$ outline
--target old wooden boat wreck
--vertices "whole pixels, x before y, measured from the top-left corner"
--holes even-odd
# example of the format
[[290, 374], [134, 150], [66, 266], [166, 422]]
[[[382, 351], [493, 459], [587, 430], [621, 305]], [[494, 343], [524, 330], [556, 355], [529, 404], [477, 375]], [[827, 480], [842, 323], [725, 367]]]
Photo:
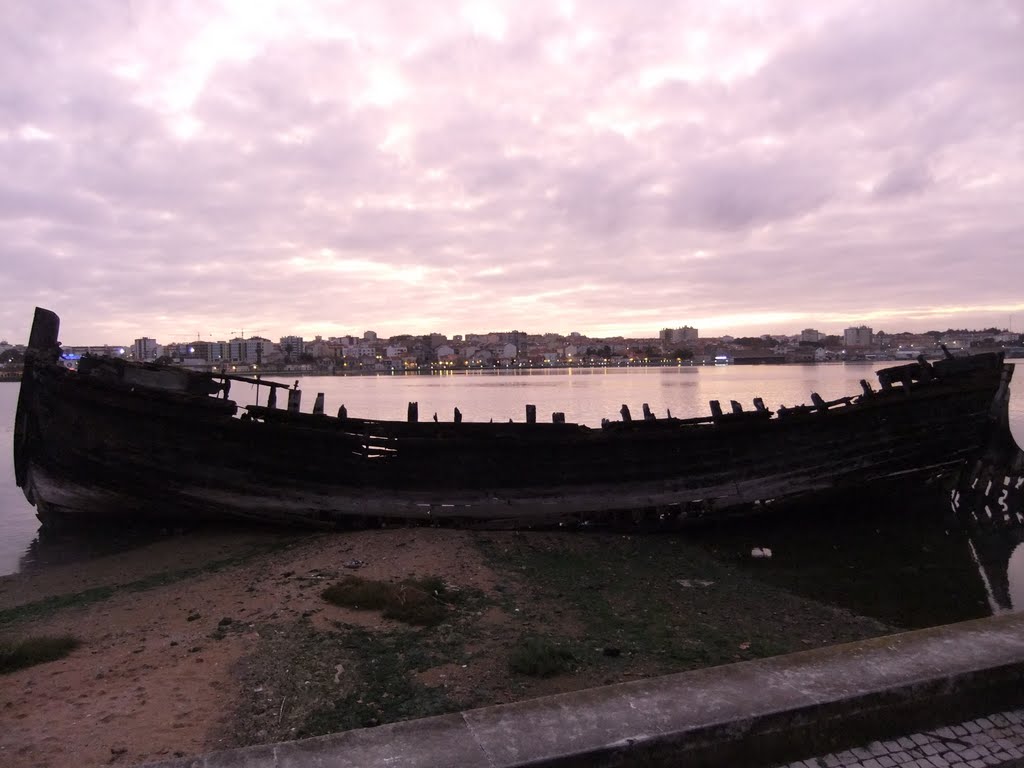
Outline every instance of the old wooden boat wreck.
[[[909, 364], [878, 371], [878, 389], [862, 381], [862, 393], [830, 402], [812, 394], [813, 404], [771, 412], [758, 399], [754, 411], [712, 403], [712, 415], [699, 418], [655, 418], [631, 419], [625, 407], [621, 419], [590, 428], [555, 418], [552, 423], [485, 423], [397, 421], [385, 421], [297, 412], [298, 389], [260, 380], [270, 394], [267, 404], [240, 407], [228, 397], [232, 380], [248, 378], [105, 358], [82, 359], [77, 373], [60, 365], [59, 319], [52, 311], [36, 309], [19, 399], [14, 440], [16, 479], [43, 522], [125, 516], [136, 518], [239, 518], [326, 525], [383, 520], [535, 525], [627, 519], [684, 519], [725, 514], [763, 504], [828, 491], [841, 492], [892, 479], [930, 477], [955, 470], [986, 443], [1012, 368], [997, 353]], [[275, 408], [280, 387], [285, 388], [292, 408]]]

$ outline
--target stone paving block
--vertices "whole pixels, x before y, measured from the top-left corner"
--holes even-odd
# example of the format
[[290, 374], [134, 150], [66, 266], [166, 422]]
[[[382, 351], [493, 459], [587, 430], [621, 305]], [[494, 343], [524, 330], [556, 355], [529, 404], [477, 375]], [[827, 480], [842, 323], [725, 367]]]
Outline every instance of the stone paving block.
[[[1024, 708], [952, 726], [944, 726], [925, 733], [911, 734], [884, 741], [878, 741], [832, 754], [809, 758], [791, 764], [785, 768], [982, 768], [986, 766], [1001, 766], [1011, 761], [1017, 766], [1024, 756]], [[985, 732], [977, 729], [983, 720], [992, 724]]]

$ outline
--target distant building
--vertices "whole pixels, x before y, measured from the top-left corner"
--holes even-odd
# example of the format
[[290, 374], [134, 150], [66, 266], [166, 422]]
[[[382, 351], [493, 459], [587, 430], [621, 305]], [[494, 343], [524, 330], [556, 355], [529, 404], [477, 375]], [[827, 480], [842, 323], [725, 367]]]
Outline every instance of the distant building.
[[363, 340], [370, 343], [375, 343], [377, 340], [377, 332], [368, 330], [364, 332], [363, 336]]
[[671, 329], [667, 328], [660, 331], [659, 336], [663, 349], [670, 346], [697, 342], [699, 337], [698, 329], [687, 326], [681, 328]]
[[305, 352], [303, 337], [293, 336], [280, 337], [279, 345], [281, 350], [285, 355], [294, 356], [299, 356]]
[[186, 355], [183, 357], [202, 360], [208, 362], [213, 362], [220, 359], [220, 349], [219, 342], [209, 342], [198, 340], [187, 343]]
[[824, 338], [825, 335], [814, 329], [805, 329], [801, 331], [799, 341], [804, 342], [816, 343]]
[[261, 364], [265, 353], [269, 352], [272, 345], [269, 339], [256, 336], [247, 339], [241, 338], [232, 339], [229, 343], [229, 352], [231, 363]]
[[213, 363], [218, 363], [230, 358], [230, 353], [229, 344], [225, 341], [217, 341], [213, 342], [208, 342], [207, 349], [207, 361]]
[[873, 330], [869, 327], [863, 325], [858, 327], [853, 327], [845, 329], [844, 334], [844, 342], [847, 347], [871, 347], [873, 339]]
[[157, 340], [145, 337], [134, 340], [133, 349], [135, 360], [142, 361], [154, 360], [158, 356], [159, 344], [155, 341]]

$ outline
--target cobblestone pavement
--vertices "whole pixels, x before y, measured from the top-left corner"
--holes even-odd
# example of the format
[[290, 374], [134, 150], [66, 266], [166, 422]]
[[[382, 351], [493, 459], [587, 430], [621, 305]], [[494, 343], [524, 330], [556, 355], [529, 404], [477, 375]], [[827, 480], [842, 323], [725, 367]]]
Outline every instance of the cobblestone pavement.
[[996, 714], [951, 726], [947, 726], [886, 741], [876, 741], [864, 746], [790, 763], [784, 768], [983, 768], [990, 766], [1024, 766], [1024, 708]]

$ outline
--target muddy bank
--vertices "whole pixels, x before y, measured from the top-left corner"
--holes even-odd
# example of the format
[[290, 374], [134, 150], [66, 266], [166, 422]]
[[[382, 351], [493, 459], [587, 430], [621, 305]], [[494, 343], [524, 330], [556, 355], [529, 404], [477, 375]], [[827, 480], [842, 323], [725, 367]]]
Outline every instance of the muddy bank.
[[[892, 627], [766, 584], [749, 571], [713, 557], [680, 537], [568, 533], [501, 533], [415, 528], [314, 535], [191, 533], [104, 558], [0, 579], [0, 638], [72, 633], [83, 642], [69, 657], [0, 677], [0, 763], [7, 766], [124, 765], [227, 747], [301, 737], [799, 650], [887, 633]], [[370, 611], [332, 605], [320, 597], [324, 588], [349, 575], [383, 582], [442, 577], [443, 620], [432, 626], [411, 626]]]

